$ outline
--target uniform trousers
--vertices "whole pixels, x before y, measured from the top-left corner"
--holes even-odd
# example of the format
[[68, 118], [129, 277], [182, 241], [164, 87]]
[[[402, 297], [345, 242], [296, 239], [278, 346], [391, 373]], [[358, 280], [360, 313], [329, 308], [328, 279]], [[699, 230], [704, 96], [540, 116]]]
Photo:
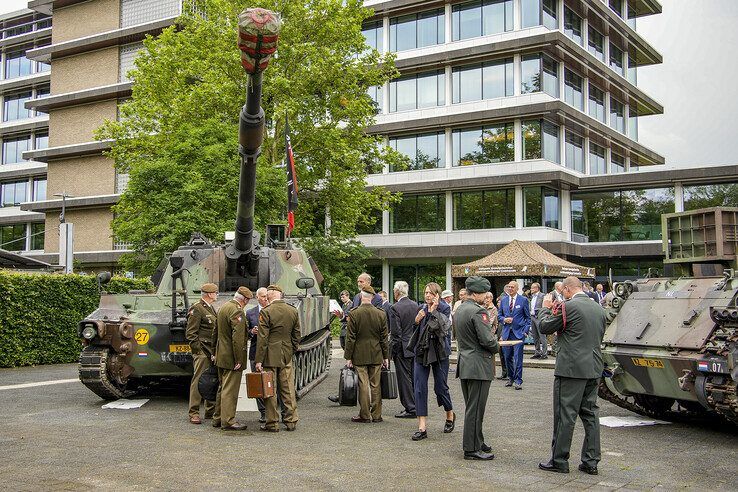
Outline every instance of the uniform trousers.
[[200, 394], [198, 388], [198, 383], [201, 376], [210, 366], [211, 363], [209, 355], [202, 353], [192, 354], [194, 370], [190, 386], [189, 407], [189, 417], [199, 416], [201, 403], [204, 401], [205, 413], [204, 418], [211, 418], [213, 414], [215, 406], [215, 402], [204, 400]]
[[393, 347], [393, 363], [394, 361], [397, 376], [399, 397], [402, 404], [406, 412], [413, 414], [416, 412], [414, 392], [414, 385], [413, 381], [414, 373], [414, 357], [404, 357], [402, 346], [399, 344]]
[[233, 371], [235, 370], [224, 369], [219, 367], [218, 371], [220, 383], [218, 390], [213, 417], [213, 421], [221, 421], [221, 427], [233, 426], [236, 422], [235, 417], [237, 402], [242, 376], [242, 370]]
[[585, 433], [581, 454], [581, 462], [591, 467], [596, 467], [601, 458], [599, 417], [598, 413], [599, 407], [597, 403], [599, 379], [581, 379], [555, 376], [553, 398], [553, 417], [552, 464], [558, 468], [567, 469], [573, 432], [577, 416], [581, 418], [584, 427]]
[[432, 363], [428, 366], [422, 365], [416, 358], [414, 361], [414, 384], [416, 411], [416, 416], [428, 416], [428, 381], [431, 370], [433, 372], [434, 382], [434, 391], [437, 398], [438, 406], [443, 406], [445, 411], [451, 411], [453, 408], [447, 382], [449, 367], [449, 360], [445, 359]]
[[[515, 345], [502, 347], [502, 352], [505, 360], [505, 364], [507, 371], [507, 375], [510, 381], [518, 384], [522, 384], [523, 357], [523, 343]], [[509, 334], [508, 340], [522, 340], [515, 336], [512, 330]]]
[[463, 433], [463, 450], [466, 452], [473, 452], [480, 451], [484, 442], [483, 429], [483, 422], [491, 381], [487, 380], [461, 379], [461, 386], [462, 392], [465, 402], [465, 409]]
[[368, 419], [377, 420], [382, 417], [381, 378], [381, 364], [373, 365], [355, 365], [356, 372], [358, 377], [358, 399], [360, 407], [359, 416], [363, 419]]
[[[294, 377], [294, 372], [291, 360], [285, 367], [265, 367], [263, 370], [273, 372], [273, 380], [276, 386], [275, 392], [281, 399], [283, 405], [282, 412], [282, 421], [288, 427], [294, 427], [297, 423], [299, 419], [297, 411]], [[277, 428], [280, 419], [278, 398], [275, 396], [264, 400], [266, 415], [266, 427], [273, 428]]]
[[[532, 321], [531, 326], [531, 333], [534, 343], [535, 354], [542, 356], [547, 356], [547, 336], [539, 332], [539, 327], [537, 321]], [[532, 314], [531, 317], [536, 316]]]

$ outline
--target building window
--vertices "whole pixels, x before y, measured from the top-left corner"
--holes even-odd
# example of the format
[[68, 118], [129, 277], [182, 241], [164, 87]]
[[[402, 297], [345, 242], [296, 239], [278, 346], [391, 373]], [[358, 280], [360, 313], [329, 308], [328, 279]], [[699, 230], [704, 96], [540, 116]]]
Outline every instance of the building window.
[[[390, 138], [389, 145], [391, 148], [404, 155], [410, 160], [408, 169], [400, 169], [405, 170], [432, 169], [445, 167], [445, 134], [441, 132], [434, 133]], [[399, 169], [390, 169], [391, 173]]]
[[583, 45], [582, 28], [582, 19], [572, 10], [568, 6], [564, 6], [564, 30], [565, 34], [578, 44]]
[[[401, 265], [391, 266], [391, 277], [389, 285], [394, 285], [395, 281], [401, 280], [406, 281], [409, 287], [408, 296], [411, 299], [423, 300], [425, 286], [431, 282], [437, 283], [441, 286], [445, 286], [446, 279], [445, 272], [445, 266], [442, 262], [441, 264]], [[373, 285], [381, 285], [381, 275], [373, 276]], [[381, 273], [381, 269], [377, 273]], [[369, 273], [372, 273], [370, 269]]]
[[629, 53], [627, 56], [628, 67], [627, 65], [627, 80], [633, 84], [633, 85], [637, 85], [637, 65], [635, 60]]
[[521, 0], [521, 15], [522, 27], [525, 28], [543, 25], [550, 29], [558, 29], [557, 21], [556, 0]]
[[625, 132], [624, 104], [617, 100], [611, 97], [610, 102], [610, 126], [617, 131], [624, 134]]
[[375, 112], [378, 114], [382, 113], [383, 109], [383, 94], [384, 94], [382, 86], [371, 86], [367, 89], [367, 93], [371, 99], [373, 104], [375, 108]]
[[384, 51], [383, 44], [383, 26], [382, 21], [377, 21], [364, 24], [362, 29], [362, 33], [365, 37], [366, 43], [371, 49], [375, 49], [381, 53]]
[[27, 229], [26, 224], [14, 224], [12, 225], [8, 225], [0, 226], [0, 249], [3, 249], [11, 251], [22, 251], [26, 249], [26, 239]]
[[22, 153], [30, 149], [31, 137], [30, 135], [22, 137], [6, 139], [4, 139], [2, 146], [2, 164], [10, 164], [22, 162], [26, 161], [22, 158]]
[[392, 212], [391, 228], [390, 232], [394, 233], [432, 231], [441, 231], [445, 230], [445, 193], [439, 193], [437, 194], [415, 195], [403, 195], [400, 202], [394, 205]]
[[24, 179], [23, 181], [5, 182], [0, 187], [0, 197], [2, 201], [2, 206], [16, 206], [27, 201], [28, 181]]
[[623, 17], [623, 0], [609, 0], [609, 5], [612, 11], [613, 10], [618, 16]]
[[33, 192], [32, 201], [37, 202], [46, 200], [47, 190], [47, 179], [43, 178], [37, 178], [33, 180]]
[[478, 100], [512, 96], [514, 91], [513, 84], [513, 59], [505, 59], [486, 63], [479, 65], [454, 68], [452, 73], [453, 103], [460, 103]]
[[628, 123], [628, 137], [638, 142], [638, 114], [637, 110], [634, 105], [629, 106]]
[[181, 0], [121, 0], [121, 8], [120, 27], [122, 28], [141, 24], [157, 20], [180, 15], [181, 11]]
[[572, 232], [581, 236], [585, 242], [604, 242], [657, 240], [661, 239], [661, 214], [674, 212], [674, 188], [660, 188], [658, 189], [611, 191], [580, 193], [573, 193], [571, 198], [572, 218]]
[[481, 128], [457, 130], [453, 130], [453, 166], [464, 166], [478, 164], [506, 162], [514, 161], [514, 124], [511, 122], [492, 125]]
[[625, 75], [624, 68], [623, 60], [624, 54], [622, 50], [614, 44], [610, 42], [610, 50], [609, 54], [610, 60], [610, 66], [614, 71], [623, 76]]
[[39, 223], [32, 223], [31, 227], [30, 250], [44, 250], [45, 222], [41, 222]]
[[523, 56], [521, 68], [522, 75], [521, 80], [521, 93], [530, 93], [542, 91], [554, 97], [559, 98], [558, 69], [558, 62], [545, 55], [537, 54], [535, 55]]
[[616, 174], [625, 172], [625, 157], [611, 152], [610, 165], [610, 173]]
[[738, 184], [734, 183], [727, 183], [725, 184], [709, 185], [687, 186], [683, 187], [684, 193], [684, 211], [713, 207], [738, 207]]
[[606, 167], [605, 148], [602, 147], [594, 143], [590, 142], [589, 147], [589, 158], [590, 174], [595, 175], [602, 174], [606, 174], [607, 170]]
[[127, 188], [129, 181], [129, 173], [120, 173], [116, 171], [115, 180], [115, 192], [119, 194], [124, 193]]
[[565, 69], [565, 75], [564, 79], [565, 85], [565, 95], [564, 93], [565, 102], [577, 109], [583, 112], [584, 106], [583, 85], [583, 81], [582, 77], [573, 72], [568, 69]]
[[382, 210], [375, 210], [370, 211], [368, 221], [357, 224], [357, 228], [356, 232], [360, 235], [367, 235], [382, 234], [383, 230], [383, 217]]
[[542, 226], [557, 229], [559, 228], [560, 208], [558, 191], [556, 190], [544, 187], [524, 187], [525, 221], [525, 227], [540, 227]]
[[603, 123], [606, 121], [605, 114], [605, 93], [594, 85], [589, 84], [589, 96], [588, 94], [589, 104], [588, 111], [590, 116]]
[[527, 121], [522, 123], [523, 145], [523, 158], [527, 160], [530, 159], [544, 159], [555, 163], [560, 164], [559, 127], [545, 120]]
[[[23, 51], [19, 51], [6, 54], [5, 64], [4, 79], [10, 79], [30, 75], [33, 71], [33, 62], [25, 57], [25, 50]], [[32, 46], [27, 48], [32, 50]]]
[[16, 94], [4, 96], [3, 115], [3, 120], [4, 122], [29, 118], [31, 117], [31, 111], [25, 108], [24, 103], [28, 101], [32, 98], [32, 93], [29, 91]]
[[589, 25], [588, 32], [588, 51], [598, 59], [604, 63], [605, 59], [604, 52], [604, 36], [595, 29]]
[[402, 51], [445, 43], [445, 18], [443, 9], [438, 9], [432, 11], [392, 18], [390, 20], [390, 51]]
[[494, 34], [513, 30], [513, 0], [486, 0], [454, 5], [452, 11], [453, 41]]
[[443, 70], [429, 73], [415, 74], [390, 81], [390, 112], [404, 111], [445, 105], [445, 76]]
[[141, 42], [120, 46], [119, 51], [119, 74], [118, 78], [119, 82], [126, 82], [130, 80], [127, 75], [129, 71], [135, 68], [135, 59], [138, 54], [143, 48], [143, 43]]
[[509, 228], [515, 227], [514, 189], [502, 189], [500, 190], [492, 190], [461, 192], [453, 193], [454, 225], [454, 230]]
[[584, 156], [584, 151], [583, 138], [568, 131], [567, 130], [565, 140], [565, 163], [566, 167], [581, 173], [585, 173]]
[[35, 135], [35, 144], [34, 149], [39, 150], [48, 148], [49, 142], [49, 136], [47, 131], [43, 133], [39, 133]]

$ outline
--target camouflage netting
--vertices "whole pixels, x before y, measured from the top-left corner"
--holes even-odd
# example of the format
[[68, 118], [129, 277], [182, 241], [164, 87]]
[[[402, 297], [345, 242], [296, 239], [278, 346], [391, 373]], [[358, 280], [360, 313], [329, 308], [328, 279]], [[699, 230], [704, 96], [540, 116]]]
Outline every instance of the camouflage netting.
[[547, 251], [535, 242], [513, 240], [498, 251], [478, 260], [463, 264], [452, 266], [452, 277], [466, 277], [477, 275], [488, 277], [563, 277], [573, 275], [582, 278], [594, 278], [595, 274], [594, 268], [584, 267], [565, 260]]
[[243, 11], [238, 18], [239, 29], [238, 46], [241, 51], [241, 63], [247, 73], [252, 74], [265, 70], [277, 48], [278, 37], [282, 24], [279, 14], [260, 8], [251, 8]]

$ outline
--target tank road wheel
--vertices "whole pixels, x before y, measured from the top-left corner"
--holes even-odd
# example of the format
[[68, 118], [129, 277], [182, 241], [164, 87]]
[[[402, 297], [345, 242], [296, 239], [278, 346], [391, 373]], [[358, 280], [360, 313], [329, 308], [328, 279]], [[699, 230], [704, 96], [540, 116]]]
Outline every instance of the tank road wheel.
[[97, 395], [106, 400], [114, 400], [131, 396], [137, 392], [127, 378], [122, 376], [125, 363], [121, 356], [112, 352], [108, 347], [86, 346], [81, 353], [79, 361], [79, 376], [82, 383]]
[[633, 395], [635, 402], [641, 406], [654, 416], [659, 416], [667, 414], [671, 409], [675, 401], [674, 399], [660, 397], [649, 395], [635, 394], [637, 395]]

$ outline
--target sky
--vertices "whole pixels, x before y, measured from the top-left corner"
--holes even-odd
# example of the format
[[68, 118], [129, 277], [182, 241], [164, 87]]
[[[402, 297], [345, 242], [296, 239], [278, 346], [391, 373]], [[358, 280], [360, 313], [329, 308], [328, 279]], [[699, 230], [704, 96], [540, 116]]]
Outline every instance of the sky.
[[[638, 71], [638, 84], [640, 88], [664, 106], [664, 114], [640, 118], [639, 138], [641, 143], [665, 157], [667, 164], [678, 166], [699, 166], [729, 164], [738, 164], [738, 83], [738, 0], [660, 0], [664, 13], [638, 19], [637, 30], [663, 57], [663, 64], [643, 67]], [[28, 4], [27, 0], [0, 0], [0, 14], [23, 8]]]

